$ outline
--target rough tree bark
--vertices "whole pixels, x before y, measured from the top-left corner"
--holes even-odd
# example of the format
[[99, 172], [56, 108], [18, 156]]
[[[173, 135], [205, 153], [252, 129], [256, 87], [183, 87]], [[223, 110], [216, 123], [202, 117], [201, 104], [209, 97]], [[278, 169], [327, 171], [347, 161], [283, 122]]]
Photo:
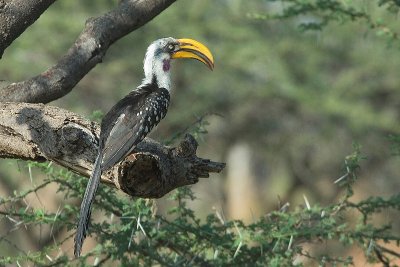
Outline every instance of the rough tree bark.
[[[16, 158], [36, 161], [51, 160], [89, 178], [92, 169], [92, 165], [96, 156], [99, 128], [97, 124], [68, 111], [56, 107], [28, 103], [48, 103], [69, 93], [80, 79], [86, 75], [93, 67], [101, 61], [109, 46], [122, 37], [145, 24], [177, 0], [122, 0], [115, 9], [99, 17], [88, 20], [83, 31], [64, 57], [56, 64], [41, 74], [25, 81], [3, 85], [0, 89], [0, 158]], [[160, 197], [175, 188], [197, 182], [199, 177], [208, 177], [209, 172], [220, 172], [226, 164], [196, 157], [197, 142], [188, 134], [183, 141], [175, 148], [168, 147], [148, 138], [139, 144], [134, 152], [120, 163], [102, 176], [102, 182], [112, 185], [133, 196], [146, 197]], [[33, 1], [9, 0], [0, 0], [0, 31], [8, 38], [0, 49], [0, 56], [5, 48], [45, 11], [52, 1]], [[33, 13], [27, 20], [26, 15], [31, 8]], [[22, 10], [18, 13], [10, 7], [18, 7]]]
[[49, 6], [55, 2], [55, 0], [28, 0], [30, 1], [22, 0], [0, 0], [0, 58], [1, 58], [6, 48], [18, 37], [33, 23], [37, 20], [40, 16]]

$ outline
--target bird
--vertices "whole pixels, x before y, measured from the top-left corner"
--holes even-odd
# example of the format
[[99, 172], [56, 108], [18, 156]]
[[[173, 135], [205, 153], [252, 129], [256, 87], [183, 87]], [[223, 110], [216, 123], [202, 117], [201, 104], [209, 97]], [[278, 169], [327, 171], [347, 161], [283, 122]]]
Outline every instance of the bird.
[[101, 123], [97, 157], [96, 158], [93, 169], [82, 200], [75, 239], [74, 254], [77, 258], [81, 255], [82, 246], [88, 230], [91, 213], [91, 206], [100, 182], [101, 174], [121, 161], [133, 151], [137, 144], [141, 142], [145, 137], [165, 116], [167, 112], [170, 100], [171, 81], [170, 77], [171, 63], [172, 59], [185, 58], [189, 58], [197, 60], [203, 63], [212, 71], [214, 67], [214, 61], [213, 56], [209, 49], [203, 44], [193, 39], [185, 38], [177, 39], [170, 37], [159, 39], [151, 43], [147, 49], [143, 63], [144, 75], [145, 76], [140, 85], [119, 101], [111, 108], [103, 118]]

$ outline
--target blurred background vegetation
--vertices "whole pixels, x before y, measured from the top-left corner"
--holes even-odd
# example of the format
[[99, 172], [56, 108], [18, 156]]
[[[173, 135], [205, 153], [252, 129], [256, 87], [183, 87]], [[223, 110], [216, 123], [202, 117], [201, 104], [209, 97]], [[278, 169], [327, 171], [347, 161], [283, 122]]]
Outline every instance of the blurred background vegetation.
[[[180, 0], [148, 24], [119, 41], [110, 48], [103, 62], [82, 79], [71, 93], [51, 104], [90, 117], [96, 109], [106, 113], [113, 104], [138, 85], [143, 77], [142, 62], [146, 48], [153, 40], [166, 36], [194, 38], [206, 44], [214, 54], [216, 65], [212, 73], [201, 65], [190, 62], [173, 62], [173, 95], [168, 115], [151, 135], [154, 139], [166, 142], [205, 115], [207, 134], [200, 136], [199, 156], [228, 163], [223, 173], [201, 181], [193, 187], [197, 199], [189, 204], [200, 218], [218, 209], [226, 219], [241, 219], [248, 223], [287, 202], [293, 207], [304, 204], [304, 196], [312, 203], [328, 204], [339, 199], [339, 188], [333, 182], [344, 173], [344, 157], [353, 151], [353, 143], [358, 143], [365, 158], [360, 164], [362, 181], [355, 184], [353, 200], [360, 200], [372, 196], [389, 196], [400, 192], [400, 163], [392, 144], [400, 133], [399, 115], [400, 111], [400, 42], [396, 33], [400, 31], [396, 1], [324, 1], [211, 0], [191, 1]], [[24, 80], [43, 71], [58, 60], [74, 42], [89, 17], [100, 15], [114, 7], [117, 1], [101, 0], [81, 1], [57, 1], [44, 15], [7, 49], [0, 63], [0, 79], [12, 81]], [[0, 160], [0, 196], [12, 195], [15, 190], [29, 189], [43, 174], [29, 171], [21, 161]], [[29, 201], [34, 205], [43, 205], [45, 209], [54, 211], [66, 200], [62, 194], [56, 194], [55, 187], [47, 187]], [[24, 250], [37, 249], [40, 232], [19, 231], [15, 236], [15, 243]], [[395, 231], [400, 232], [399, 214], [386, 209], [377, 220], [383, 223], [394, 222]], [[166, 197], [156, 201], [161, 214], [171, 203]], [[9, 244], [2, 242], [0, 251], [13, 252]], [[0, 223], [0, 233], [9, 226], [4, 218]], [[332, 3], [341, 8], [343, 12], [334, 11]], [[79, 206], [79, 198], [72, 202]]]

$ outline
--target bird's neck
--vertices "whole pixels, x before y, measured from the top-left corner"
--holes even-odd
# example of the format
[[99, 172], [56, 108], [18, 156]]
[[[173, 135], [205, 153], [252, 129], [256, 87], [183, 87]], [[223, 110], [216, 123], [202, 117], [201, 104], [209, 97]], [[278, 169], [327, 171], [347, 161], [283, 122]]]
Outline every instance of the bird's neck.
[[158, 60], [154, 60], [154, 59], [150, 57], [146, 57], [145, 59], [144, 66], [145, 77], [143, 83], [150, 84], [156, 84], [160, 88], [164, 88], [170, 91], [171, 84], [170, 73], [170, 59]]

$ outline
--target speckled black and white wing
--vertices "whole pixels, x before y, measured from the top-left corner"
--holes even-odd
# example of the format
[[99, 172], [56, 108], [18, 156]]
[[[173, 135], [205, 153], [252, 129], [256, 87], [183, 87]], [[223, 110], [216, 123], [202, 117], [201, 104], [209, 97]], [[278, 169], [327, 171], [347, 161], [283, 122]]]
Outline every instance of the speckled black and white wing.
[[105, 117], [102, 124], [102, 129], [100, 138], [103, 151], [103, 157], [101, 165], [101, 170], [107, 170], [126, 157], [135, 147], [166, 115], [170, 98], [168, 90], [162, 88], [158, 88], [156, 85], [151, 84], [143, 86], [137, 90], [132, 92], [113, 107], [108, 114], [113, 114], [112, 118]]
[[163, 88], [159, 88], [154, 84], [149, 84], [140, 87], [122, 99], [107, 113], [102, 122], [98, 158], [97, 156], [93, 171], [88, 183], [81, 206], [80, 214], [75, 241], [74, 255], [79, 256], [82, 248], [83, 241], [87, 234], [88, 227], [92, 203], [99, 184], [102, 172], [108, 169], [126, 157], [135, 147], [152, 129], [166, 115], [170, 98], [168, 90]]

